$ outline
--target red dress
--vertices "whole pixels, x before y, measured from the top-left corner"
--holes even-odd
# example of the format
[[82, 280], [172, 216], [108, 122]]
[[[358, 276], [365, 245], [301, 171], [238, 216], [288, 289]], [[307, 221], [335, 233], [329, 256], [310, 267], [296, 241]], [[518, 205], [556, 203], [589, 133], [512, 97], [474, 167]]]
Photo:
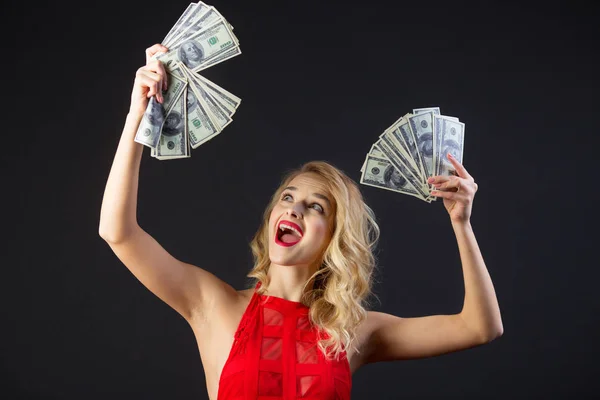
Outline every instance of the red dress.
[[[258, 282], [250, 302], [246, 309], [235, 334], [235, 339], [228, 358], [223, 368], [219, 383], [217, 400], [291, 400], [295, 399], [314, 400], [349, 400], [351, 392], [351, 375], [349, 363], [344, 351], [338, 361], [327, 361], [317, 345], [317, 327], [310, 324], [308, 317], [309, 308], [301, 303], [267, 295], [257, 295], [256, 290], [261, 286]], [[326, 333], [322, 332], [324, 338], [328, 337]]]

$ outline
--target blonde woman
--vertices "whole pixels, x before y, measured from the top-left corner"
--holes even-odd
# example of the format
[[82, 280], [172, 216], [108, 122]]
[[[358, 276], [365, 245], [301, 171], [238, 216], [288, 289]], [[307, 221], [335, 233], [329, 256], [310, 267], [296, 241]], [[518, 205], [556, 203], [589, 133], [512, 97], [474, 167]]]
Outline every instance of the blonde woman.
[[206, 270], [177, 260], [137, 224], [136, 207], [139, 169], [143, 146], [133, 140], [149, 98], [155, 95], [162, 102], [161, 90], [166, 87], [165, 70], [159, 61], [150, 61], [153, 55], [167, 49], [157, 44], [146, 50], [147, 64], [137, 71], [129, 113], [108, 179], [102, 205], [99, 233], [129, 270], [151, 291], [185, 318], [195, 334], [205, 374], [209, 398], [214, 400], [249, 399], [350, 399], [352, 374], [363, 365], [383, 361], [429, 357], [481, 345], [499, 337], [504, 330], [493, 286], [469, 222], [472, 204], [477, 185], [461, 164], [449, 157], [459, 176], [430, 178], [437, 189], [435, 196], [442, 197], [456, 235], [465, 278], [465, 296], [463, 310], [459, 314], [403, 318], [366, 309], [366, 300], [371, 291], [374, 262], [373, 249], [380, 233], [372, 212], [364, 202], [357, 185], [341, 171], [326, 162], [311, 162], [285, 176], [266, 209], [262, 223], [251, 244], [256, 263], [248, 275], [256, 281], [249, 289], [237, 290]]

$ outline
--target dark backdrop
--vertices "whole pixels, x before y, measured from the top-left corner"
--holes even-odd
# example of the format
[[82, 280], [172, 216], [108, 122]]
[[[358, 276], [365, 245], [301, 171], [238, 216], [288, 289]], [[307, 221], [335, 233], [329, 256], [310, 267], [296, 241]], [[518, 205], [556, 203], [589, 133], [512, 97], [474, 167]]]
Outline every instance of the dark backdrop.
[[[599, 389], [594, 370], [598, 361], [599, 311], [596, 218], [597, 175], [599, 8], [596, 2], [571, 1], [510, 5], [505, 2], [421, 2], [377, 1], [359, 2], [215, 1], [211, 3], [231, 22], [241, 42], [242, 55], [205, 71], [205, 76], [244, 99], [229, 128], [184, 160], [157, 161], [144, 149], [139, 195], [139, 222], [174, 256], [207, 269], [241, 290], [252, 263], [248, 244], [261, 219], [262, 211], [284, 172], [312, 159], [326, 159], [358, 181], [363, 157], [383, 130], [414, 107], [440, 106], [443, 114], [456, 116], [466, 123], [464, 165], [479, 184], [471, 221], [499, 298], [505, 332], [500, 339], [481, 347], [429, 359], [367, 365], [353, 376], [354, 399], [439, 398], [583, 398]], [[12, 1], [2, 5], [4, 47], [2, 103], [6, 122], [1, 156], [4, 229], [2, 275], [1, 397], [31, 399], [200, 399], [207, 398], [202, 366], [193, 333], [184, 320], [134, 279], [97, 233], [102, 194], [127, 111], [135, 70], [144, 63], [144, 48], [162, 40], [189, 2], [181, 1], [38, 3]], [[431, 203], [362, 185], [363, 194], [378, 216], [381, 228], [375, 309], [405, 317], [459, 312], [465, 292], [454, 234], [441, 202]]]

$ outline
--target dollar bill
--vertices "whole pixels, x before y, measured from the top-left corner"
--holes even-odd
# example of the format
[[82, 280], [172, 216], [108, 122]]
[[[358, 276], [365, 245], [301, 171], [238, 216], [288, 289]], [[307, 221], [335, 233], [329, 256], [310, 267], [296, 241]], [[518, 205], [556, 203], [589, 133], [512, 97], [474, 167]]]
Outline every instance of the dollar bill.
[[180, 96], [182, 92], [186, 89], [187, 85], [187, 81], [177, 74], [171, 74], [167, 73], [167, 90], [163, 92], [163, 96], [164, 100], [163, 105], [164, 108], [167, 113]]
[[422, 196], [414, 188], [410, 183], [390, 162], [387, 158], [377, 157], [371, 154], [367, 154], [364, 164], [364, 169], [361, 175], [360, 183], [371, 186], [413, 196], [422, 199]]
[[241, 50], [240, 47], [236, 47], [231, 49], [206, 63], [202, 64], [195, 69], [194, 72], [199, 72], [203, 70], [225, 61], [241, 54]]
[[427, 185], [425, 180], [409, 155], [402, 147], [394, 137], [394, 131], [387, 132], [380, 137], [380, 142], [377, 142], [379, 147], [384, 143], [385, 143], [395, 156], [400, 161], [411, 176], [411, 182], [419, 185], [425, 190], [427, 190]]
[[[200, 146], [220, 133], [221, 131], [216, 123], [212, 119], [205, 104], [194, 91], [192, 85], [188, 89], [188, 135], [189, 133], [191, 147], [194, 149]], [[195, 100], [190, 101], [191, 97]]]
[[441, 114], [440, 109], [439, 107], [428, 107], [424, 108], [415, 108], [412, 113], [415, 115], [423, 113], [432, 112], [435, 114], [433, 115], [439, 115]]
[[420, 155], [416, 139], [409, 126], [408, 117], [412, 114], [406, 114], [403, 118], [401, 122], [398, 126], [397, 131], [398, 135], [401, 136], [414, 163], [419, 169], [421, 172], [421, 176], [425, 177], [426, 176], [421, 155]]
[[198, 5], [195, 3], [190, 3], [176, 22], [167, 34], [161, 43], [166, 46], [168, 45], [173, 37], [180, 28], [185, 20], [194, 12]]
[[406, 140], [402, 134], [400, 130], [400, 126], [408, 124], [404, 118], [402, 118], [385, 131], [380, 137], [387, 137], [391, 139], [397, 147], [403, 151], [401, 152], [406, 153], [407, 161], [413, 168], [418, 169], [417, 175], [422, 176], [420, 165], [412, 156], [413, 147], [410, 147], [414, 145], [414, 140]]
[[440, 139], [441, 137], [438, 148], [439, 148], [439, 160], [438, 169], [435, 175], [449, 176], [447, 175], [456, 174], [455, 169], [446, 156], [449, 152], [459, 163], [463, 163], [464, 134], [465, 128], [465, 124], [455, 120], [444, 117], [437, 118], [439, 129], [438, 127]]
[[395, 168], [402, 177], [409, 182], [413, 189], [425, 200], [428, 196], [428, 192], [422, 186], [420, 180], [416, 179], [407, 168], [400, 158], [398, 156], [386, 142], [385, 140], [381, 139], [376, 142], [377, 147], [384, 153], [386, 157]]
[[426, 112], [420, 114], [412, 115], [407, 118], [410, 130], [414, 136], [423, 167], [424, 173], [427, 178], [433, 175], [433, 116], [433, 112]]
[[155, 148], [158, 144], [160, 138], [160, 134], [165, 116], [165, 111], [162, 105], [156, 100], [155, 95], [149, 99], [147, 107], [138, 127], [134, 140], [136, 142], [151, 148]]
[[170, 48], [168, 52], [159, 55], [157, 59], [165, 64], [167, 69], [176, 62], [180, 62], [188, 68], [193, 71], [199, 68], [204, 64], [209, 62], [231, 49], [237, 46], [234, 41], [232, 34], [226, 23], [222, 21], [214, 25], [196, 33], [180, 44]]
[[160, 135], [166, 114], [187, 86], [187, 82], [172, 74], [167, 74], [167, 90], [163, 91], [164, 103], [159, 103], [154, 96], [149, 99], [147, 107], [143, 117], [138, 127], [134, 140], [139, 143], [151, 148], [156, 148], [160, 139]]
[[[194, 149], [216, 136], [221, 132], [218, 125], [214, 120], [208, 106], [195, 88], [194, 81], [187, 86], [187, 128], [191, 147]], [[187, 72], [184, 74], [187, 76]]]
[[[387, 159], [381, 150], [374, 144], [373, 144], [368, 154], [378, 158], [382, 158], [387, 160]], [[367, 162], [367, 158], [366, 158], [360, 170], [361, 174], [363, 172]]]
[[233, 108], [233, 109], [237, 109], [241, 103], [241, 98], [234, 95], [223, 88], [214, 83], [200, 75], [196, 75], [197, 80], [201, 82], [207, 89], [208, 91], [216, 97], [220, 98], [222, 102], [227, 104]]
[[[439, 107], [414, 108], [412, 113], [408, 113], [398, 119], [380, 135], [378, 140], [372, 145], [361, 167], [361, 183], [367, 185], [412, 195], [428, 202], [436, 201], [439, 197], [431, 196], [432, 186], [426, 181], [430, 176], [456, 174], [454, 167], [446, 156], [450, 152], [458, 162], [463, 163], [464, 136], [465, 126], [457, 117], [442, 115]], [[397, 184], [390, 184], [390, 176], [395, 176], [398, 183], [401, 179], [404, 189], [409, 188], [409, 194], [402, 190], [397, 190]], [[382, 175], [381, 171], [389, 165], [393, 169]]]
[[174, 159], [190, 157], [190, 153], [188, 139], [186, 117], [186, 91], [183, 91], [170, 110], [167, 114], [161, 133], [160, 140], [155, 152], [155, 157], [160, 160]]
[[217, 107], [231, 119], [236, 110], [235, 108], [226, 103], [224, 99], [219, 93], [215, 92], [209, 88], [200, 80], [196, 74], [192, 74], [191, 77], [194, 81], [194, 84], [200, 86], [212, 100]]
[[164, 38], [162, 43], [170, 50], [166, 53], [157, 53], [152, 57], [163, 63], [167, 71], [168, 90], [163, 92], [164, 102], [159, 104], [154, 97], [149, 100], [147, 108], [136, 133], [134, 140], [151, 148], [151, 156], [161, 160], [191, 157], [191, 150], [215, 137], [232, 122], [232, 117], [241, 103], [241, 99], [197, 73], [240, 54], [239, 40], [233, 32], [233, 26], [213, 7], [200, 1], [188, 5], [177, 21]]
[[208, 93], [201, 85], [199, 85], [193, 77], [193, 74], [186, 72], [188, 78], [188, 82], [190, 82], [195, 95], [201, 100], [210, 113], [210, 115], [213, 121], [217, 126], [219, 131], [222, 131], [232, 120], [223, 109], [221, 109], [217, 103]]
[[194, 23], [209, 11], [210, 11], [210, 7], [203, 3], [204, 2], [199, 1], [198, 3], [195, 3], [193, 8], [186, 14], [184, 18], [180, 18], [170, 31], [168, 36], [163, 43], [165, 46], [170, 47], [174, 46], [177, 42], [177, 40], [183, 32], [187, 31]]
[[186, 40], [197, 32], [210, 26], [219, 21], [223, 21], [222, 15], [213, 7], [210, 7], [203, 4], [202, 6], [202, 10], [193, 14], [190, 18], [183, 23], [181, 28], [177, 34], [175, 34], [171, 42], [170, 46], [176, 46]]

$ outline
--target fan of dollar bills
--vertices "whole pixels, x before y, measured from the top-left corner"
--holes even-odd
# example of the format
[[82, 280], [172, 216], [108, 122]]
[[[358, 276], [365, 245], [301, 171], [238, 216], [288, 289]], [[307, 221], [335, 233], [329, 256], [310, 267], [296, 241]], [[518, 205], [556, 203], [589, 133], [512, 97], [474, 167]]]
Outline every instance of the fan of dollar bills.
[[242, 100], [200, 75], [198, 72], [240, 54], [239, 40], [233, 33], [233, 28], [214, 7], [200, 1], [189, 5], [161, 43], [170, 50], [155, 57], [164, 64], [167, 74], [167, 90], [163, 93], [164, 101], [162, 105], [154, 97], [150, 99], [134, 140], [151, 148], [151, 156], [161, 160], [187, 158], [191, 156], [191, 150], [205, 143], [216, 136], [232, 121], [232, 117]]
[[436, 201], [437, 197], [430, 195], [432, 186], [426, 182], [430, 176], [457, 174], [446, 156], [450, 152], [461, 164], [463, 159], [465, 124], [455, 117], [441, 115], [439, 107], [417, 108], [402, 117], [381, 134], [378, 141], [373, 144], [361, 168], [361, 184], [372, 186], [414, 196], [427, 202]]

